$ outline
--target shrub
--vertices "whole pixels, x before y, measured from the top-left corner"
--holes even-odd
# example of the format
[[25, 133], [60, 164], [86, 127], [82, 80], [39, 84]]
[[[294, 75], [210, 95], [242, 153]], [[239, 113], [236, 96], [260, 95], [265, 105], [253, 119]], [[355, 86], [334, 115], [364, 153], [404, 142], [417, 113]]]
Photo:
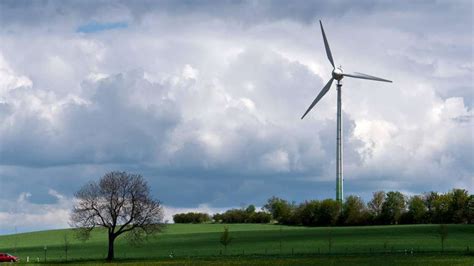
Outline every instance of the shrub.
[[209, 222], [211, 220], [209, 214], [205, 213], [199, 213], [189, 212], [187, 213], [181, 213], [173, 215], [173, 219], [175, 223], [195, 223], [193, 224]]

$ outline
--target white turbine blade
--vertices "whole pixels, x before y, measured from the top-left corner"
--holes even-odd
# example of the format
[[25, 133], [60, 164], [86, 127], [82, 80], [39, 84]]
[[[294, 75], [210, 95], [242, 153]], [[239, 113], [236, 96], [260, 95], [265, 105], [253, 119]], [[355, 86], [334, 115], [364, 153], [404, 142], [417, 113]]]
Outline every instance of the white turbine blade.
[[323, 88], [315, 99], [311, 104], [307, 110], [301, 118], [302, 120], [309, 112], [317, 103], [328, 91], [330, 88], [334, 79], [332, 77], [328, 82]]
[[325, 34], [321, 20], [319, 21], [324, 41], [326, 53], [329, 60], [333, 67], [334, 68], [335, 66], [331, 51]]
[[393, 81], [381, 78], [366, 74], [358, 72], [354, 72], [354, 74], [365, 76], [371, 78], [375, 80], [387, 82], [391, 82], [390, 83]]
[[390, 80], [384, 79], [377, 77], [365, 74], [364, 73], [354, 72], [354, 74], [348, 74], [344, 73], [343, 76], [345, 76], [355, 78], [371, 80], [377, 81], [388, 82], [393, 82]]

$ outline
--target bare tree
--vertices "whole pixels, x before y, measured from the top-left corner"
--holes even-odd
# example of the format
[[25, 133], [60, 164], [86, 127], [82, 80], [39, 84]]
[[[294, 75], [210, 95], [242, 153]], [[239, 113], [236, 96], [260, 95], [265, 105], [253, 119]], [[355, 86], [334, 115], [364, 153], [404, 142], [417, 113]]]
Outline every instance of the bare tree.
[[97, 227], [106, 228], [108, 233], [108, 253], [107, 260], [114, 260], [114, 242], [117, 237], [125, 233], [132, 240], [136, 242], [143, 240], [147, 236], [161, 231], [163, 227], [163, 211], [160, 202], [152, 198], [150, 194], [150, 190], [148, 185], [141, 175], [129, 174], [125, 172], [111, 172], [106, 174], [97, 182], [91, 182], [82, 187], [75, 195], [76, 202], [71, 215], [71, 225], [77, 228], [77, 236], [85, 240], [89, 238], [92, 230]]

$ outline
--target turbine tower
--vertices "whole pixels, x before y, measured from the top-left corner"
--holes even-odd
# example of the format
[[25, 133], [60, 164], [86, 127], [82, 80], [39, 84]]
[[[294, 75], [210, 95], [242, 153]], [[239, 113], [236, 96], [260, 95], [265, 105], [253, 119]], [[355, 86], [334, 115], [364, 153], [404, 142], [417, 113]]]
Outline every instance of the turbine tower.
[[332, 66], [333, 66], [332, 77], [323, 88], [314, 100], [301, 118], [302, 120], [320, 100], [329, 90], [334, 80], [337, 80], [337, 142], [336, 165], [336, 200], [342, 203], [343, 199], [343, 153], [342, 118], [342, 85], [341, 80], [346, 77], [363, 79], [386, 82], [392, 82], [392, 81], [357, 72], [347, 74], [343, 72], [342, 66], [336, 67], [332, 55], [321, 20], [320, 22], [319, 20], [327, 56]]

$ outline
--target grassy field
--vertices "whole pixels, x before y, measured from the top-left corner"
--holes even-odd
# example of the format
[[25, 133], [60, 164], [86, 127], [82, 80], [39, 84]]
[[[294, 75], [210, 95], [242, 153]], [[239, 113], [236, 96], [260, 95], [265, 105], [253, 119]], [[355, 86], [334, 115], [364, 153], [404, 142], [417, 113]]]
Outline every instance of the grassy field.
[[[119, 238], [116, 243], [116, 257], [122, 261], [121, 265], [150, 265], [159, 262], [164, 265], [268, 265], [312, 265], [316, 264], [333, 265], [341, 264], [360, 265], [474, 265], [474, 257], [466, 255], [466, 251], [474, 249], [474, 225], [449, 225], [449, 235], [445, 244], [445, 253], [440, 255], [441, 244], [436, 225], [379, 226], [363, 227], [312, 228], [272, 225], [238, 224], [228, 225], [233, 240], [226, 253], [218, 241], [224, 225], [219, 224], [180, 225], [174, 224], [168, 226], [164, 232], [139, 246], [132, 246], [124, 239]], [[70, 240], [68, 259], [78, 262], [104, 259], [107, 249], [106, 235], [104, 231], [94, 231], [90, 240], [83, 242], [75, 239], [72, 230], [54, 230], [14, 235], [0, 236], [0, 251], [20, 256], [24, 262], [28, 255], [31, 261], [44, 261], [46, 245], [46, 258], [49, 263], [65, 261], [64, 241], [65, 235]], [[169, 258], [170, 253], [174, 254], [173, 259]], [[147, 259], [138, 263], [135, 261]]]

